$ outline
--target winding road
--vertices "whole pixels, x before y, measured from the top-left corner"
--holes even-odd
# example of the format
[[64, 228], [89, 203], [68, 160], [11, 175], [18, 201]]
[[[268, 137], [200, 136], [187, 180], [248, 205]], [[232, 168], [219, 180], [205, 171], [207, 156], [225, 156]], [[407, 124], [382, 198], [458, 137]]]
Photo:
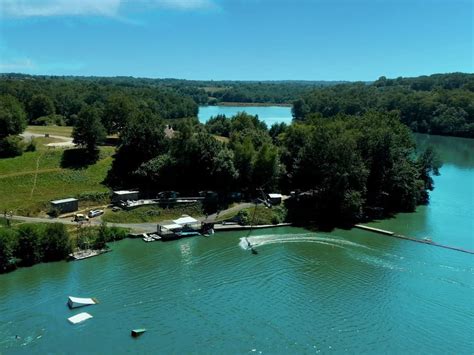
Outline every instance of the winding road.
[[[68, 218], [35, 217], [30, 217], [14, 215], [10, 218], [13, 220], [32, 223], [62, 223], [68, 225], [77, 225], [78, 222], [72, 221], [70, 217]], [[156, 232], [158, 222], [148, 222], [146, 223], [107, 223], [108, 226], [113, 226], [127, 228], [136, 233], [147, 233]], [[196, 218], [200, 221], [219, 221], [219, 215], [227, 215], [231, 213], [237, 213], [240, 209], [248, 208], [255, 205], [252, 203], [242, 203], [221, 211], [218, 213], [207, 216], [207, 219], [204, 215]], [[85, 225], [98, 226], [102, 223], [100, 217], [88, 220]]]

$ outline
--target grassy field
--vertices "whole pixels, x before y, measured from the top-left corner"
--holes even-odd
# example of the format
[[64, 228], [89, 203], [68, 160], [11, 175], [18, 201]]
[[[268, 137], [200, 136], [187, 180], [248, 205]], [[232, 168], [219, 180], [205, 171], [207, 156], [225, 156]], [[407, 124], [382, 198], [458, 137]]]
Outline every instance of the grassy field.
[[166, 220], [170, 220], [178, 218], [184, 214], [190, 215], [194, 217], [198, 217], [203, 215], [201, 204], [195, 204], [191, 206], [187, 206], [171, 208], [161, 208], [157, 206], [145, 206], [126, 211], [125, 210], [114, 212], [108, 209], [103, 216], [101, 220], [112, 223], [137, 223], [158, 222]]
[[241, 222], [246, 225], [262, 225], [275, 224], [285, 222], [286, 214], [286, 209], [282, 206], [277, 206], [270, 208], [260, 205], [256, 207], [246, 208], [236, 212], [226, 214], [222, 214], [219, 219], [232, 219], [238, 216], [242, 216]]
[[26, 130], [27, 132], [41, 134], [48, 134], [67, 137], [71, 137], [73, 127], [69, 126], [37, 126], [29, 125]]
[[20, 157], [0, 159], [0, 207], [0, 212], [5, 210], [12, 211], [17, 214], [28, 215], [37, 215], [48, 210], [50, 200], [54, 199], [77, 196], [82, 194], [108, 191], [107, 187], [102, 184], [111, 165], [114, 147], [102, 147], [99, 159], [96, 164], [80, 169], [62, 168], [63, 153], [67, 150], [47, 148], [39, 144], [36, 152], [26, 152]]

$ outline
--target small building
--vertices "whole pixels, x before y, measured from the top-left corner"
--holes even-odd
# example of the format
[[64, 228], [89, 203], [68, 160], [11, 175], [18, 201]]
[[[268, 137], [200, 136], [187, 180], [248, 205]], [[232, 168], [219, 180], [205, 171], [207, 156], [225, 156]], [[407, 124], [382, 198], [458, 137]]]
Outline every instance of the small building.
[[201, 222], [187, 215], [182, 215], [181, 218], [171, 221], [166, 221], [158, 224], [157, 232], [163, 241], [177, 239], [185, 237], [189, 237], [193, 236], [200, 235], [201, 226]]
[[273, 205], [280, 205], [282, 201], [282, 195], [277, 193], [270, 193], [269, 195], [268, 193], [268, 198], [269, 202]]
[[78, 209], [78, 199], [72, 198], [68, 198], [64, 199], [51, 201], [50, 202], [52, 208], [57, 210], [61, 213], [65, 213], [77, 211]]
[[134, 200], [138, 200], [139, 198], [139, 191], [124, 190], [120, 190], [118, 191], [113, 191], [112, 198], [112, 203], [118, 203], [121, 201]]

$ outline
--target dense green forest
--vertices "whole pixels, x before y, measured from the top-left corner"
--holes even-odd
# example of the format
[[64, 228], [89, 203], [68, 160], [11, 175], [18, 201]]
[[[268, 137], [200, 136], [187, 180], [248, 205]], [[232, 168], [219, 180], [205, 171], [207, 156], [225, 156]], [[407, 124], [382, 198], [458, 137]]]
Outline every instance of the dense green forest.
[[269, 191], [276, 189], [286, 192], [295, 191], [297, 197], [291, 200], [289, 214], [293, 221], [338, 224], [351, 223], [367, 216], [381, 216], [400, 211], [413, 211], [417, 205], [428, 201], [428, 191], [433, 189], [432, 173], [437, 173], [439, 165], [435, 155], [431, 150], [416, 152], [414, 141], [408, 128], [400, 122], [396, 114], [368, 113], [361, 116], [339, 115], [329, 119], [311, 115], [302, 123], [295, 122], [290, 126], [278, 125], [278, 134], [272, 138], [271, 133], [274, 127], [269, 129], [256, 117], [243, 113], [231, 118], [219, 117], [220, 123], [227, 128], [228, 142], [222, 142], [214, 138], [214, 123], [204, 126], [193, 120], [183, 121], [178, 125], [172, 140], [163, 134], [164, 122], [157, 117], [146, 114], [130, 121], [125, 127], [112, 169], [109, 173], [109, 183], [114, 186], [140, 186], [141, 190], [152, 191], [173, 190], [191, 192], [210, 190], [219, 192], [221, 196], [228, 196], [234, 191], [241, 191], [249, 197], [256, 197], [260, 188]]
[[[413, 211], [416, 205], [428, 202], [428, 193], [433, 187], [431, 175], [437, 173], [439, 165], [433, 151], [417, 152], [409, 129], [447, 134], [470, 135], [472, 131], [473, 99], [472, 74], [449, 74], [411, 79], [380, 79], [373, 84], [359, 83], [313, 89], [294, 103], [295, 120], [291, 125], [277, 124], [270, 128], [256, 117], [242, 113], [232, 117], [218, 116], [201, 125], [196, 117], [198, 106], [192, 90], [205, 90], [189, 85], [184, 81], [164, 80], [158, 86], [153, 79], [91, 78], [4, 77], [0, 82], [0, 127], [6, 127], [1, 140], [7, 143], [23, 130], [27, 121], [34, 124], [65, 123], [74, 125], [73, 139], [88, 154], [77, 154], [77, 158], [93, 156], [108, 134], [117, 134], [118, 140], [113, 163], [105, 182], [111, 188], [138, 188], [152, 196], [158, 192], [172, 190], [188, 193], [213, 190], [224, 200], [234, 192], [240, 192], [249, 198], [258, 197], [260, 188], [266, 191], [279, 190], [286, 193], [295, 192], [295, 198], [290, 200], [288, 217], [294, 221], [336, 224], [352, 223], [368, 216], [381, 216], [400, 211]], [[459, 112], [465, 121], [456, 116], [448, 130], [435, 130], [446, 126], [444, 120], [451, 111]], [[287, 85], [289, 91], [294, 83], [281, 82], [274, 85]], [[240, 83], [243, 90], [250, 90], [246, 83]], [[165, 129], [170, 124], [174, 130]]]
[[293, 111], [294, 118], [298, 120], [304, 120], [307, 115], [313, 113], [319, 114], [323, 117], [330, 117], [338, 114], [361, 115], [369, 111], [388, 112], [394, 111], [398, 113], [401, 121], [415, 132], [466, 137], [474, 138], [474, 74], [452, 73], [454, 74], [440, 74], [410, 78], [387, 79], [383, 76], [372, 84], [358, 83], [346, 84], [317, 89], [305, 95], [300, 99], [294, 102]]
[[[44, 94], [52, 99], [56, 113], [65, 116], [78, 112], [77, 102], [83, 102], [87, 98], [87, 103], [98, 101], [104, 102], [108, 95], [119, 90], [133, 96], [142, 96], [146, 98], [157, 98], [150, 93], [158, 89], [158, 97], [160, 91], [173, 92], [193, 99], [197, 105], [213, 105], [222, 102], [280, 104], [290, 104], [304, 94], [316, 88], [329, 86], [344, 83], [340, 81], [207, 81], [172, 79], [158, 79], [123, 77], [85, 77], [53, 76], [38, 76], [19, 74], [0, 74], [0, 93], [8, 93], [18, 98], [24, 103], [32, 98], [35, 93]], [[65, 107], [64, 101], [69, 99], [77, 104], [71, 103], [69, 107]], [[170, 119], [175, 117], [177, 113], [171, 110], [168, 115]], [[78, 96], [71, 93], [71, 89], [78, 92]], [[59, 95], [58, 91], [66, 90], [63, 95]], [[190, 116], [188, 111], [185, 116]]]
[[196, 116], [198, 112], [198, 106], [190, 96], [184, 95], [171, 88], [164, 86], [153, 86], [127, 81], [111, 78], [84, 78], [2, 75], [0, 82], [0, 95], [10, 95], [16, 98], [23, 106], [30, 124], [60, 124], [74, 125], [81, 109], [86, 106], [92, 106], [100, 111], [103, 124], [113, 130], [114, 126], [122, 124], [116, 121], [123, 118], [117, 116], [115, 110], [129, 111], [147, 109], [165, 119], [170, 119]]

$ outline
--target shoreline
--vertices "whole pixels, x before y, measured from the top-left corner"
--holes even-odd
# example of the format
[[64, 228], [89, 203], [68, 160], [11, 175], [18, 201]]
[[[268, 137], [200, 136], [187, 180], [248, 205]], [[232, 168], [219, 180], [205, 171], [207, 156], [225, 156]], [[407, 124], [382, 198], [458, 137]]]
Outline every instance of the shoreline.
[[232, 106], [243, 107], [247, 106], [252, 107], [292, 107], [292, 104], [286, 103], [264, 103], [234, 102], [219, 102], [215, 105], [201, 105], [204, 106], [216, 106], [214, 107], [223, 106]]

